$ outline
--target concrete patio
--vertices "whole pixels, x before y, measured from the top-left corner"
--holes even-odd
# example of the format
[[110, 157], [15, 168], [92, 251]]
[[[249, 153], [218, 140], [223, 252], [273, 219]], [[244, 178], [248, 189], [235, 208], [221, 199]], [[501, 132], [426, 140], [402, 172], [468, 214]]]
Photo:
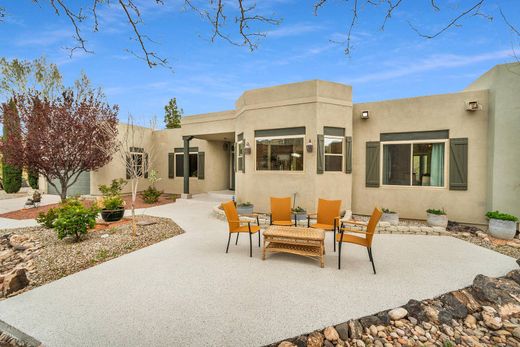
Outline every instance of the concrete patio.
[[424, 299], [470, 284], [476, 273], [499, 277], [517, 266], [514, 259], [451, 237], [390, 235], [376, 235], [373, 248], [378, 274], [373, 276], [365, 249], [354, 246], [344, 247], [341, 271], [337, 270], [337, 254], [332, 251], [331, 234], [326, 241], [327, 252], [325, 269], [310, 259], [288, 255], [272, 255], [262, 262], [259, 247], [253, 247], [253, 258], [249, 258], [248, 238], [242, 236], [238, 246], [230, 245], [230, 254], [225, 254], [227, 224], [211, 216], [212, 207], [218, 202], [208, 196], [200, 196], [192, 200], [179, 200], [175, 203], [146, 209], [147, 214], [171, 218], [184, 228], [186, 233], [0, 302], [0, 319], [37, 338], [47, 346], [257, 346], [404, 304], [411, 298]]

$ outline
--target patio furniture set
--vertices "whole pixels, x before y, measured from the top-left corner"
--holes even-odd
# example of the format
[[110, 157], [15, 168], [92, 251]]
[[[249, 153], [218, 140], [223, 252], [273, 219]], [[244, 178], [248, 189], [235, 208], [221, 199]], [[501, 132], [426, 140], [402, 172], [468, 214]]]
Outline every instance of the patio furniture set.
[[[319, 261], [322, 268], [324, 267], [325, 242], [325, 231], [333, 232], [333, 248], [336, 253], [336, 243], [338, 243], [338, 269], [341, 269], [341, 259], [342, 243], [348, 243], [355, 244], [367, 248], [368, 255], [375, 275], [376, 271], [372, 251], [372, 241], [378, 222], [382, 215], [381, 209], [375, 208], [367, 224], [350, 218], [340, 218], [341, 200], [333, 200], [319, 199], [317, 213], [307, 214], [307, 227], [298, 226], [296, 214], [291, 209], [291, 197], [271, 197], [271, 211], [269, 215], [269, 226], [263, 233], [264, 238], [262, 252], [262, 259], [265, 260], [267, 252], [274, 253], [288, 253], [308, 257]], [[249, 233], [250, 257], [252, 257], [252, 236], [258, 233], [258, 248], [261, 244], [261, 229], [259, 221], [259, 214], [255, 213], [246, 215], [238, 213], [234, 201], [229, 201], [222, 204], [228, 223], [229, 231], [226, 253], [228, 253], [232, 234], [236, 234], [235, 244], [237, 246], [240, 233]], [[248, 216], [249, 220], [244, 220], [240, 218]], [[251, 225], [256, 218], [256, 225]], [[310, 222], [315, 219], [315, 223]]]

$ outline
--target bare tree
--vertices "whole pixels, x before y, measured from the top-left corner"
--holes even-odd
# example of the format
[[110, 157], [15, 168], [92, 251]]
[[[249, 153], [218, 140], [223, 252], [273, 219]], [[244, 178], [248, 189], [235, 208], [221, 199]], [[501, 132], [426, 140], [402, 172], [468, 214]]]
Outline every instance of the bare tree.
[[[112, 159], [119, 162], [125, 168], [126, 178], [130, 182], [131, 192], [132, 232], [135, 237], [137, 234], [137, 228], [135, 214], [135, 204], [138, 192], [139, 183], [144, 179], [148, 178], [148, 174], [153, 163], [156, 151], [155, 147], [151, 141], [146, 141], [147, 137], [146, 131], [152, 131], [156, 129], [156, 119], [151, 120], [149, 130], [135, 125], [133, 117], [130, 115], [126, 124], [121, 124], [122, 132], [116, 129], [106, 128], [105, 131], [106, 135], [110, 137], [115, 136], [115, 149], [116, 153]], [[101, 150], [107, 151], [106, 148]]]
[[[80, 2], [76, 3], [69, 0], [32, 0], [36, 4], [49, 3], [56, 15], [63, 15], [68, 18], [73, 28], [76, 45], [70, 49], [71, 54], [77, 50], [91, 53], [84, 35], [84, 26], [90, 24], [93, 32], [101, 31], [98, 11], [103, 6], [120, 11], [129, 26], [131, 37], [137, 46], [137, 50], [127, 48], [128, 52], [145, 61], [150, 68], [157, 66], [169, 66], [167, 60], [148, 47], [153, 41], [143, 30], [143, 10], [145, 6], [168, 6], [164, 0], [149, 0], [142, 2], [135, 0], [90, 0], [87, 4]], [[271, 26], [280, 24], [282, 20], [272, 13], [266, 14], [256, 6], [255, 0], [185, 0], [181, 2], [186, 10], [196, 13], [210, 25], [210, 41], [221, 39], [235, 45], [244, 46], [251, 50], [257, 49], [258, 39], [266, 36], [266, 33]], [[428, 34], [411, 21], [410, 28], [426, 39], [433, 39], [440, 36], [450, 29], [461, 26], [464, 20], [471, 17], [479, 17], [492, 22], [494, 18], [491, 12], [500, 12], [500, 17], [517, 36], [519, 31], [514, 23], [504, 15], [498, 0], [473, 0], [441, 5], [435, 0], [423, 0], [422, 4], [435, 14], [439, 14], [447, 9], [457, 8], [451, 16], [441, 28]], [[397, 10], [403, 8], [412, 2], [400, 0], [345, 0], [341, 2], [348, 9], [346, 17], [346, 40], [338, 42], [345, 46], [344, 51], [349, 56], [352, 51], [352, 38], [360, 17], [366, 8], [372, 7], [380, 10], [381, 20], [380, 30], [384, 30], [388, 22]], [[332, 0], [315, 0], [309, 9], [313, 9], [316, 16]], [[6, 11], [0, 8], [0, 21]], [[487, 12], [483, 10], [485, 5], [488, 5]]]

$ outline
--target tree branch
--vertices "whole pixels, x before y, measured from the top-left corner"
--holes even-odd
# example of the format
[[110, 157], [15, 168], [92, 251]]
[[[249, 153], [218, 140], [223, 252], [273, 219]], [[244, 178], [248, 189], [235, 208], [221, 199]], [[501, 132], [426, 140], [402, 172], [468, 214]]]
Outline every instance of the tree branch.
[[506, 17], [501, 8], [499, 8], [499, 11], [503, 19], [506, 24], [510, 29], [510, 30], [518, 36], [520, 36], [520, 32], [516, 27], [512, 25]]

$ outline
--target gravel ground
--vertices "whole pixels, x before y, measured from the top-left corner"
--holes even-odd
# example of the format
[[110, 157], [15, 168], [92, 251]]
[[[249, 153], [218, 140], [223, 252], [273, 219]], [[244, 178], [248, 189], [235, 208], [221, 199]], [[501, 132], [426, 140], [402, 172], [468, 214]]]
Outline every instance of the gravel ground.
[[145, 247], [185, 232], [170, 219], [147, 216], [137, 216], [138, 221], [148, 221], [156, 223], [149, 225], [138, 225], [138, 236], [132, 236], [131, 223], [99, 231], [91, 231], [82, 237], [81, 242], [75, 242], [71, 239], [58, 240], [54, 230], [38, 227], [15, 229], [9, 230], [9, 233], [26, 235], [37, 240], [41, 247], [37, 256], [33, 258], [34, 270], [28, 273], [30, 284], [24, 291], [34, 288], [109, 260]]

